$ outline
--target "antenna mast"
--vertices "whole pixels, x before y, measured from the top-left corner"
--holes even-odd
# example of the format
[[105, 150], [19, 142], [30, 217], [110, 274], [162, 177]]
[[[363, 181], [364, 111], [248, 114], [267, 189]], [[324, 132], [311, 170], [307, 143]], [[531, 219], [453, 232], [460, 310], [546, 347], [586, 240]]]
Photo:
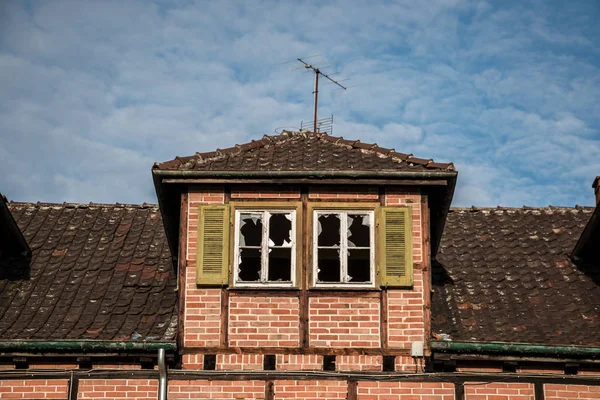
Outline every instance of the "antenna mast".
[[305, 69], [310, 69], [314, 72], [315, 76], [314, 100], [314, 119], [313, 132], [315, 133], [317, 132], [318, 100], [318, 95], [319, 75], [323, 75], [323, 76], [334, 84], [340, 87], [341, 89], [346, 90], [347, 88], [326, 74], [320, 71], [320, 69], [312, 65], [307, 63], [300, 58], [296, 59], [303, 64]]

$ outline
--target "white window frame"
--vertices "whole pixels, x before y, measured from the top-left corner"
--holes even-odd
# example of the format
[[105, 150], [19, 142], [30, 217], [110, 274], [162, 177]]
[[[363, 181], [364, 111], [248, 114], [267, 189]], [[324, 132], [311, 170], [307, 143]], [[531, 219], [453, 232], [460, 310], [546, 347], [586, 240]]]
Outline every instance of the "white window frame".
[[[313, 210], [313, 237], [312, 246], [313, 250], [312, 283], [313, 287], [320, 288], [374, 288], [376, 278], [375, 271], [375, 213], [373, 210], [339, 209], [317, 209]], [[364, 214], [369, 215], [370, 221], [370, 272], [371, 282], [345, 282], [348, 276], [347, 256], [343, 257], [341, 255], [347, 254], [348, 248], [348, 233], [347, 214]], [[341, 282], [318, 282], [318, 225], [318, 220], [319, 216], [325, 214], [336, 214], [340, 216], [340, 265], [341, 270], [340, 272]], [[332, 247], [323, 247], [326, 248], [334, 248]]]
[[[288, 209], [260, 209], [251, 208], [247, 209], [236, 209], [234, 223], [234, 254], [233, 258], [234, 284], [235, 287], [295, 287], [296, 281], [296, 210]], [[291, 214], [291, 272], [291, 282], [285, 282], [267, 281], [268, 275], [269, 233], [269, 219], [272, 214]], [[262, 214], [262, 226], [261, 259], [261, 281], [239, 281], [240, 250], [239, 246], [240, 226], [240, 215], [249, 213]]]

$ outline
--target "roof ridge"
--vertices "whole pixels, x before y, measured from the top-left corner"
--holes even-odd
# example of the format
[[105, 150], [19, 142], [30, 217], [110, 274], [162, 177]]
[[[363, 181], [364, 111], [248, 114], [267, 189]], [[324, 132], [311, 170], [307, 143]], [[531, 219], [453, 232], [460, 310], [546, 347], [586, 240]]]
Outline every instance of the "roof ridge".
[[596, 208], [592, 206], [583, 206], [579, 205], [571, 206], [555, 206], [551, 205], [539, 207], [531, 206], [527, 206], [525, 205], [521, 207], [495, 206], [497, 207], [481, 207], [477, 206], [465, 207], [450, 207], [450, 212], [461, 212], [498, 211], [525, 211], [546, 210], [550, 211], [559, 210], [557, 211], [564, 210], [592, 210], [592, 211]]
[[79, 208], [83, 209], [95, 207], [110, 208], [108, 207], [117, 208], [137, 208], [141, 209], [158, 208], [158, 204], [146, 203], [139, 204], [123, 203], [92, 203], [94, 202], [86, 203], [81, 203], [65, 202], [61, 203], [43, 202], [20, 202], [11, 200], [7, 205], [12, 206], [45, 207]]

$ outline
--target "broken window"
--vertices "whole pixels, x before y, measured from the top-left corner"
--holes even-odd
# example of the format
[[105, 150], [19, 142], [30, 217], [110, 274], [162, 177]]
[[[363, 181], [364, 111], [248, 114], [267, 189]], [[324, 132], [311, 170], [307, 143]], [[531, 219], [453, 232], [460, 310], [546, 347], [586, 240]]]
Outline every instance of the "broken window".
[[295, 250], [295, 211], [238, 211], [236, 213], [236, 244], [234, 261], [236, 266], [235, 275], [235, 284], [272, 284], [284, 286], [289, 286], [293, 285]]
[[316, 241], [314, 248], [315, 270], [315, 284], [349, 284], [370, 285], [374, 284], [374, 227], [372, 211], [315, 211], [314, 219], [315, 223], [314, 230]]

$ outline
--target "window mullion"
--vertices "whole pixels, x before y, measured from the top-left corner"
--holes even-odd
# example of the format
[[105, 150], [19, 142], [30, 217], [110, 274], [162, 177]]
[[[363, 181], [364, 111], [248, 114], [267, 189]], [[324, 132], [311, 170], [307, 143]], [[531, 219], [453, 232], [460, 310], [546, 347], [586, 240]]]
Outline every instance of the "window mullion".
[[264, 210], [263, 215], [263, 222], [264, 220], [262, 233], [261, 254], [261, 282], [266, 282], [268, 278], [268, 255], [269, 257], [268, 249], [269, 251], [268, 242], [268, 234], [269, 234], [268, 230], [270, 217], [270, 213]]
[[341, 270], [341, 274], [340, 279], [342, 283], [348, 283], [347, 274], [347, 228], [348, 230], [347, 223], [347, 213], [340, 213], [340, 252]]

